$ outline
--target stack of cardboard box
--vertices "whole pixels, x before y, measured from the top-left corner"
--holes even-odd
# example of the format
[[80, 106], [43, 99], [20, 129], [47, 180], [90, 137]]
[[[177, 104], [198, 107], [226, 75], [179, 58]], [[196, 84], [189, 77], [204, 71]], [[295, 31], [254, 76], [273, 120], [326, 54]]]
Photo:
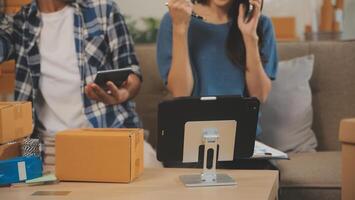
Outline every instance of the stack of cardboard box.
[[30, 102], [0, 102], [0, 160], [5, 160], [13, 158], [21, 155], [21, 144], [24, 138], [28, 137], [32, 132], [32, 106]]

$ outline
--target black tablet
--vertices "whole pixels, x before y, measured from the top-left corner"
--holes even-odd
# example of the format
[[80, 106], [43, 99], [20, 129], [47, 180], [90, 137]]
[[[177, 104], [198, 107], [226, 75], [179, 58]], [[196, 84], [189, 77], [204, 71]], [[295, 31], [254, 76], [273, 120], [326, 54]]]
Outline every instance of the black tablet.
[[127, 80], [129, 75], [132, 73], [133, 73], [132, 68], [121, 68], [123, 69], [108, 70], [104, 71], [100, 71], [98, 72], [94, 82], [99, 86], [104, 89], [107, 89], [107, 82], [110, 81], [114, 83], [117, 87], [119, 87]]
[[[255, 143], [260, 103], [257, 98], [246, 98], [238, 96], [220, 96], [216, 97], [192, 97], [180, 98], [159, 103], [158, 118], [157, 156], [159, 161], [166, 162], [177, 162], [190, 163], [202, 161], [201, 153], [203, 154], [204, 147], [202, 140], [201, 132], [209, 128], [218, 128], [220, 136], [218, 144], [218, 161], [231, 161], [244, 158], [249, 158], [253, 155]], [[194, 147], [195, 143], [202, 143], [198, 147]]]

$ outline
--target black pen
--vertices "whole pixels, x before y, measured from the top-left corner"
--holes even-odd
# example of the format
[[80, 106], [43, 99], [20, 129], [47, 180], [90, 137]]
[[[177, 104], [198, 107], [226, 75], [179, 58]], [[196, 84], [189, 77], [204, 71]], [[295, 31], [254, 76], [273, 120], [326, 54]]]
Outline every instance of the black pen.
[[[195, 18], [200, 20], [204, 20], [204, 18], [203, 17], [198, 15], [193, 11], [192, 10], [191, 16]], [[165, 3], [165, 6], [168, 6], [168, 3]]]

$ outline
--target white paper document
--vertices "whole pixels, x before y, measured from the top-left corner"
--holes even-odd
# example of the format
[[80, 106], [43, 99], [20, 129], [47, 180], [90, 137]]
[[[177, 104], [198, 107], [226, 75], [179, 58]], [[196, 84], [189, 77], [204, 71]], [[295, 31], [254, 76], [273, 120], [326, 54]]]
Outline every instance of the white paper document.
[[289, 159], [288, 155], [285, 153], [281, 151], [266, 145], [258, 141], [255, 141], [254, 156], [253, 154], [252, 159]]

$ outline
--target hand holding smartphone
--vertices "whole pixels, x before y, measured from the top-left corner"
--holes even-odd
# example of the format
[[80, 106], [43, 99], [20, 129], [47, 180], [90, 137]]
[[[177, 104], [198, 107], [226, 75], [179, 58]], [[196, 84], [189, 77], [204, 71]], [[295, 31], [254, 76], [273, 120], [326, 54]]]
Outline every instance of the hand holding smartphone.
[[130, 82], [136, 78], [130, 79], [130, 74], [134, 72], [133, 68], [123, 68], [125, 69], [110, 70], [102, 71], [98, 72], [93, 84], [92, 82], [85, 87], [85, 93], [89, 99], [100, 102], [102, 102], [107, 105], [118, 105], [122, 103], [127, 101], [133, 95], [135, 95], [134, 90], [132, 95], [132, 89], [127, 88], [124, 84], [129, 81], [132, 88], [132, 84], [135, 85], [134, 81]]

